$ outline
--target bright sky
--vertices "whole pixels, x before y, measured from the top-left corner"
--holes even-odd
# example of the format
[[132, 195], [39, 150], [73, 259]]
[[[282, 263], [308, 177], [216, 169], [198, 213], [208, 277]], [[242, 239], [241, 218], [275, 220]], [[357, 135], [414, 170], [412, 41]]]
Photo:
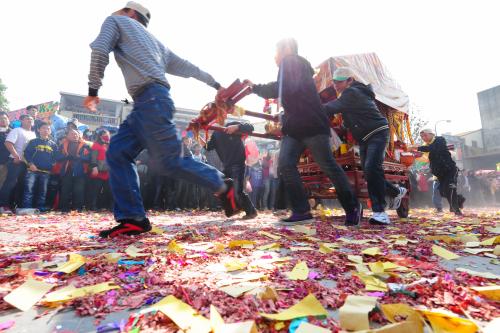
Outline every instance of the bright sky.
[[[500, 84], [500, 44], [498, 40], [500, 2], [492, 0], [456, 1], [436, 0], [319, 1], [313, 0], [255, 0], [251, 1], [233, 0], [201, 0], [163, 1], [145, 0], [140, 2], [150, 9], [152, 16], [149, 30], [169, 48], [211, 74], [223, 85], [228, 85], [236, 78], [247, 78], [256, 83], [264, 83], [276, 79], [277, 69], [273, 60], [276, 41], [283, 37], [293, 36], [299, 41], [299, 53], [316, 66], [330, 56], [370, 52], [376, 52], [394, 77], [410, 97], [411, 102], [419, 106], [432, 127], [437, 120], [452, 119], [451, 123], [439, 123], [439, 132], [450, 131], [455, 133], [480, 128], [480, 121], [477, 100], [477, 92]], [[0, 78], [8, 86], [7, 95], [12, 110], [28, 105], [59, 99], [59, 91], [86, 94], [90, 51], [89, 44], [97, 35], [104, 18], [127, 3], [121, 0], [37, 0], [2, 1], [0, 68]], [[174, 100], [179, 107], [199, 109], [213, 98], [215, 91], [201, 82], [169, 76]], [[104, 85], [99, 96], [114, 99], [122, 99], [128, 96], [121, 73], [113, 58], [105, 73]], [[260, 111], [262, 103], [255, 97], [248, 97], [241, 102], [242, 106]]]

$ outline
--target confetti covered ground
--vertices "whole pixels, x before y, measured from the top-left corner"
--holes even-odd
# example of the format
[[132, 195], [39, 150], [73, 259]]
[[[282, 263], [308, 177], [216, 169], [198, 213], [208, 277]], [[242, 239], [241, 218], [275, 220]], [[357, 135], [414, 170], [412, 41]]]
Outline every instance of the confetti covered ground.
[[[246, 329], [242, 326], [234, 332], [296, 332], [321, 332], [321, 326], [334, 333], [346, 328], [361, 331], [370, 328], [377, 332], [404, 332], [384, 330], [392, 322], [410, 322], [414, 313], [419, 314], [418, 330], [429, 332], [474, 332], [492, 323], [493, 319], [500, 316], [500, 265], [500, 211], [496, 209], [465, 210], [465, 217], [435, 213], [431, 210], [412, 210], [408, 219], [398, 219], [393, 215], [393, 226], [385, 228], [370, 226], [365, 219], [360, 229], [344, 228], [340, 210], [318, 209], [316, 223], [301, 227], [285, 228], [277, 224], [278, 217], [267, 211], [254, 220], [225, 219], [222, 214], [209, 212], [150, 213], [155, 231], [146, 235], [109, 240], [96, 238], [97, 231], [115, 225], [110, 213], [49, 214], [34, 216], [0, 216], [0, 329], [12, 332], [176, 332], [180, 329], [193, 332], [223, 331], [214, 324], [213, 306], [226, 324], [253, 321]], [[297, 309], [275, 320], [263, 315], [280, 313], [303, 300], [312, 312], [311, 299], [319, 302], [319, 316]], [[182, 313], [165, 304], [172, 301], [188, 304], [188, 311], [199, 314], [196, 320], [182, 320]], [[439, 320], [435, 319], [437, 309], [448, 311]], [[192, 327], [197, 320], [207, 327], [200, 330]], [[401, 306], [393, 308], [388, 304], [406, 304], [406, 316]], [[447, 325], [456, 325], [450, 330], [439, 330]], [[13, 303], [19, 307], [28, 307], [22, 311], [13, 307]], [[35, 292], [29, 286], [38, 282]], [[371, 303], [362, 307], [359, 301]], [[351, 295], [368, 296], [354, 299]], [[19, 287], [19, 293], [10, 294]]]

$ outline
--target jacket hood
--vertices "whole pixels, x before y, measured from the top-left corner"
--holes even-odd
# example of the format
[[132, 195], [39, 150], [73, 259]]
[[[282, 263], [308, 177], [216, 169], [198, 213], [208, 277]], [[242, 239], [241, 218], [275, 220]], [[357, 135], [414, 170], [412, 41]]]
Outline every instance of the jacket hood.
[[354, 81], [351, 85], [350, 87], [358, 90], [363, 94], [364, 94], [372, 98], [375, 98], [375, 94], [373, 90], [373, 88], [371, 84], [366, 85], [360, 82], [356, 81]]

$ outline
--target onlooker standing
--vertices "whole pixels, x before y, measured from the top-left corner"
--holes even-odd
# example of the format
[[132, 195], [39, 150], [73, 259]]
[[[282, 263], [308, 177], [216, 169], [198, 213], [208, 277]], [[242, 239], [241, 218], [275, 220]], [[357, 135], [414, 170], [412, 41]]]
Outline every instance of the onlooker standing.
[[275, 210], [275, 206], [278, 187], [279, 180], [278, 167], [278, 162], [279, 150], [275, 150], [270, 153], [271, 160], [270, 161], [269, 177], [270, 175], [270, 192], [269, 205], [269, 209]]
[[40, 127], [44, 122], [41, 120], [37, 118], [39, 113], [39, 111], [37, 107], [33, 105], [30, 105], [26, 107], [27, 113], [29, 115], [32, 117], [33, 117], [34, 123], [33, 128], [32, 128], [36, 135], [36, 137], [40, 137], [39, 129]]
[[263, 209], [263, 204], [262, 199], [263, 195], [263, 169], [260, 160], [248, 168], [248, 176], [250, 184], [252, 189], [251, 196], [250, 196], [255, 207], [259, 210]]
[[20, 182], [21, 185], [26, 170], [26, 166], [23, 162], [23, 155], [24, 149], [27, 143], [36, 137], [35, 133], [31, 130], [33, 125], [33, 117], [29, 115], [22, 115], [20, 118], [21, 122], [21, 126], [10, 131], [5, 140], [5, 145], [10, 154], [10, 158], [7, 164], [7, 175], [0, 191], [0, 212], [10, 213], [11, 212], [8, 208], [13, 191]]
[[88, 143], [81, 138], [78, 130], [70, 129], [60, 148], [60, 158], [62, 162], [60, 174], [61, 178], [60, 209], [64, 212], [69, 212], [71, 208], [80, 211], [83, 209], [84, 199], [85, 183], [87, 170], [90, 159], [90, 147]]
[[270, 193], [270, 169], [272, 161], [268, 150], [265, 150], [263, 155], [262, 158], [262, 163], [263, 185], [263, 190], [262, 199], [263, 205], [260, 209], [271, 209], [271, 207], [269, 203]]
[[[25, 182], [22, 208], [19, 212], [23, 209], [33, 208], [33, 206], [42, 212], [47, 210], [46, 203], [46, 194], [51, 170], [56, 161], [57, 145], [50, 139], [51, 129], [49, 123], [42, 123], [39, 127], [39, 138], [34, 139], [29, 142], [24, 151], [24, 158], [28, 166], [28, 170], [25, 177]], [[33, 201], [34, 194], [36, 194], [34, 202]]]
[[433, 188], [432, 197], [432, 201], [435, 208], [438, 213], [443, 212], [442, 198], [440, 193], [439, 186], [439, 181], [437, 177], [433, 176], [433, 181], [432, 190]]
[[98, 198], [102, 208], [110, 209], [111, 205], [111, 194], [108, 181], [109, 179], [108, 166], [106, 162], [106, 152], [108, 148], [110, 140], [110, 133], [106, 130], [101, 130], [96, 133], [96, 140], [91, 146], [89, 170], [90, 170], [88, 187], [89, 185], [89, 205], [88, 209], [95, 211], [98, 209], [97, 204]]
[[3, 111], [0, 111], [0, 187], [2, 186], [7, 175], [7, 162], [9, 161], [9, 157], [10, 153], [7, 149], [5, 145], [5, 141], [10, 131], [10, 126], [9, 128], [10, 122], [7, 113]]

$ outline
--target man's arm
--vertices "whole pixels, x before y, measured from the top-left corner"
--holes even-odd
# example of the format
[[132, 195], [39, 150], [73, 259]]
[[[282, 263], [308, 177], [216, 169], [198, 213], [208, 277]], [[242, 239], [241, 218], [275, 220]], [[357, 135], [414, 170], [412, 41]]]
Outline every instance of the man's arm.
[[89, 88], [88, 96], [98, 96], [98, 91], [102, 84], [105, 69], [109, 62], [109, 54], [115, 47], [120, 35], [118, 27], [113, 17], [111, 16], [105, 20], [97, 37], [90, 45], [92, 50], [88, 84]]
[[35, 138], [34, 140], [30, 140], [26, 147], [25, 146], [23, 157], [24, 155], [24, 159], [28, 166], [31, 164], [32, 164], [34, 152], [35, 152]]
[[278, 83], [279, 82], [276, 81], [265, 84], [254, 84], [252, 87], [252, 92], [265, 99], [278, 98], [279, 93], [278, 88]]
[[340, 97], [323, 105], [325, 111], [329, 118], [336, 114], [344, 112], [349, 106], [355, 97], [351, 90], [348, 87]]
[[216, 136], [218, 136], [214, 133], [213, 133], [209, 141], [206, 146], [206, 150], [209, 151], [216, 149]]
[[209, 74], [199, 69], [199, 68], [188, 61], [181, 58], [171, 51], [166, 49], [163, 49], [166, 62], [166, 73], [178, 76], [187, 78], [191, 77], [203, 82], [217, 90], [222, 86]]
[[17, 130], [14, 130], [10, 131], [4, 143], [7, 149], [14, 159], [14, 163], [18, 163], [22, 160], [20, 160], [20, 156], [15, 147], [14, 144], [17, 140], [18, 136], [18, 132]]

